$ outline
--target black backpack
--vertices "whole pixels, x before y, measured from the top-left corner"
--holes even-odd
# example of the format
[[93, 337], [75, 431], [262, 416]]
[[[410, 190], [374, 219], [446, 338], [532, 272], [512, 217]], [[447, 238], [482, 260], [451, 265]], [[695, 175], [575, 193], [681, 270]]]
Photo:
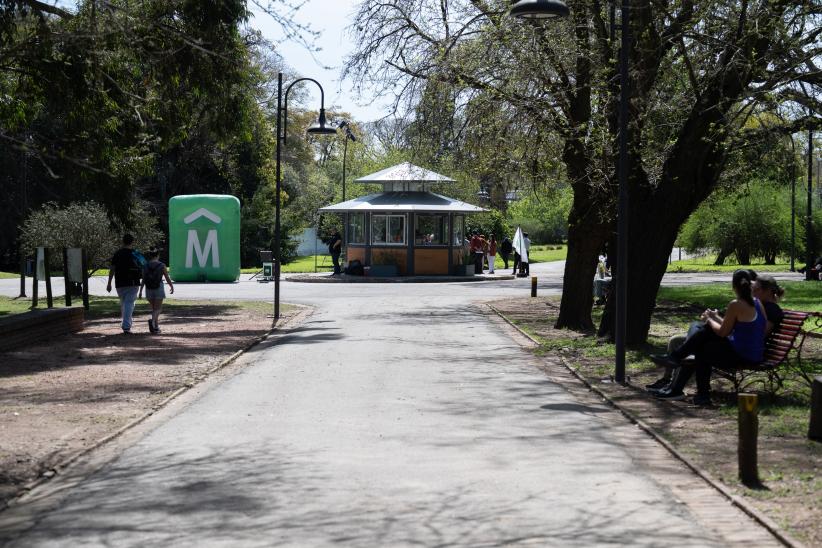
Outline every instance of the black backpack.
[[345, 272], [349, 275], [355, 275], [360, 276], [364, 275], [364, 268], [361, 261], [355, 259], [350, 261], [348, 266]]
[[162, 285], [163, 264], [159, 262], [152, 263], [149, 263], [145, 268], [143, 279], [147, 289], [157, 289]]

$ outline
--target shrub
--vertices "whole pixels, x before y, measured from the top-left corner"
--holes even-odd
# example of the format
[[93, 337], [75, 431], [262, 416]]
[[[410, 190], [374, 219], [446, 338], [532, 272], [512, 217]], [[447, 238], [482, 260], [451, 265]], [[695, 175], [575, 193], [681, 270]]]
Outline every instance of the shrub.
[[[41, 209], [30, 214], [21, 228], [21, 241], [27, 254], [33, 254], [37, 247], [47, 247], [57, 250], [68, 247], [78, 247], [86, 250], [89, 268], [92, 271], [108, 266], [109, 259], [121, 244], [122, 233], [129, 232], [135, 236], [135, 248], [147, 249], [158, 244], [163, 235], [158, 228], [156, 217], [147, 213], [143, 206], [137, 205], [132, 209], [128, 223], [111, 221], [104, 207], [94, 202], [81, 202], [61, 207], [54, 203], [45, 203]], [[56, 269], [61, 268], [62, 257], [60, 253], [54, 253], [51, 266]]]

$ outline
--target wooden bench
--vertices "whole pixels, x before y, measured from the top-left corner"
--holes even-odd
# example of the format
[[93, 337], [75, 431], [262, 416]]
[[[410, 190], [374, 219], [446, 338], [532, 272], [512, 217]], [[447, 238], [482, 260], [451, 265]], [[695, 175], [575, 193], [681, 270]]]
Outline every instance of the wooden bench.
[[[761, 363], [749, 365], [743, 368], [724, 368], [720, 365], [714, 367], [714, 373], [732, 382], [737, 393], [748, 378], [757, 373], [766, 373], [769, 391], [773, 392], [782, 387], [784, 379], [780, 374], [781, 370], [788, 368], [794, 362], [793, 369], [807, 380], [810, 385], [813, 376], [802, 370], [801, 363], [803, 346], [807, 338], [822, 338], [822, 314], [788, 310], [783, 310], [784, 316], [782, 321], [766, 340], [765, 349], [765, 358]], [[808, 318], [814, 318], [812, 327], [806, 329], [802, 327]]]

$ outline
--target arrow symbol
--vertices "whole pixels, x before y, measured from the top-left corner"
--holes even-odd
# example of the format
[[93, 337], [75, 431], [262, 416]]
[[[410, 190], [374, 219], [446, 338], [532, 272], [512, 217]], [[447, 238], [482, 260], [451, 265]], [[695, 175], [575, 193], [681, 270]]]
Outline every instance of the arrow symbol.
[[217, 224], [221, 223], [221, 218], [214, 213], [204, 208], [200, 208], [194, 212], [184, 218], [184, 224], [190, 224], [201, 217], [205, 217], [214, 223]]

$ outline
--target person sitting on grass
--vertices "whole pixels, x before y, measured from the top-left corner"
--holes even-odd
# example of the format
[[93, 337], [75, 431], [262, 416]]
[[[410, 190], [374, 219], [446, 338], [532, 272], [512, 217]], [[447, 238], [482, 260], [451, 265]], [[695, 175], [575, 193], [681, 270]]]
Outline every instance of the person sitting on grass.
[[[683, 389], [692, 375], [696, 374], [697, 394], [691, 402], [696, 405], [710, 405], [710, 381], [712, 366], [717, 363], [727, 367], [741, 367], [762, 361], [764, 357], [767, 316], [762, 303], [752, 295], [753, 285], [750, 270], [738, 270], [733, 274], [732, 287], [737, 297], [729, 303], [724, 318], [715, 310], [706, 310], [701, 317], [705, 327], [688, 330], [689, 334], [684, 343], [671, 353], [663, 356], [651, 356], [656, 362], [677, 369], [670, 385], [655, 394], [657, 398], [665, 400], [685, 400]], [[690, 355], [695, 357], [693, 362], [682, 361]]]

